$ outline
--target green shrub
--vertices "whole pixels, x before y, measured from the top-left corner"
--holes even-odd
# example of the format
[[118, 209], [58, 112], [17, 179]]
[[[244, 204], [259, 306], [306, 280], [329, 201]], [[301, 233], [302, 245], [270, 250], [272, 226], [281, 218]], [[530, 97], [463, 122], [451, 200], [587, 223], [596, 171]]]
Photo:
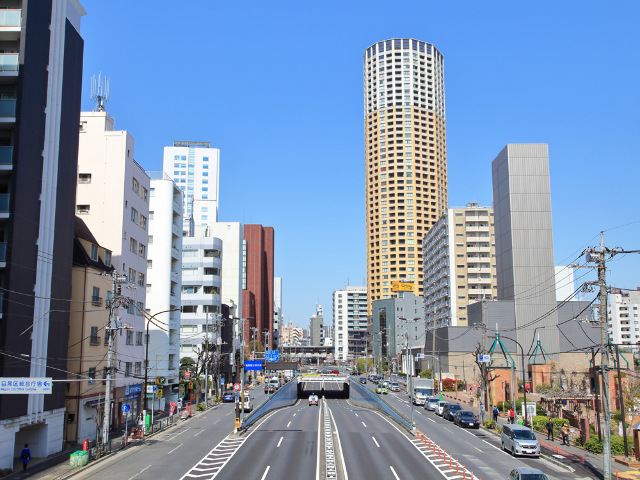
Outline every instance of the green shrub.
[[[624, 443], [623, 438], [617, 435], [611, 435], [611, 455], [624, 455]], [[603, 445], [601, 439], [600, 441], [596, 435], [585, 442], [584, 448], [591, 452], [596, 453], [603, 454]]]
[[204, 411], [206, 409], [206, 405], [203, 403], [201, 403], [197, 405], [197, 411]]
[[617, 410], [611, 413], [611, 419], [612, 423], [614, 422], [617, 424], [622, 422], [622, 415], [620, 411], [621, 410]]
[[511, 407], [511, 402], [507, 401], [500, 401], [502, 402], [498, 402], [497, 406], [501, 413], [502, 412], [508, 412], [508, 411]]
[[484, 422], [485, 427], [490, 429], [495, 428], [496, 424], [493, 420], [487, 419], [485, 419]]
[[535, 430], [544, 431], [546, 430], [546, 424], [548, 420], [548, 416], [536, 416], [531, 419], [533, 429]]
[[568, 419], [553, 418], [552, 421], [554, 425], [554, 429], [555, 431], [559, 431], [559, 430], [562, 426], [570, 424], [569, 423]]
[[535, 392], [538, 393], [546, 393], [551, 390], [551, 386], [548, 384], [541, 384], [535, 386]]

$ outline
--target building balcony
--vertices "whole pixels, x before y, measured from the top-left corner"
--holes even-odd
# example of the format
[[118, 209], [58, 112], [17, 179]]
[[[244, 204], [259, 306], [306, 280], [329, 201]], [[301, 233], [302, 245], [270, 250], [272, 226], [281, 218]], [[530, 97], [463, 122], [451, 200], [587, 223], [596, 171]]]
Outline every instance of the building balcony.
[[[17, 75], [19, 63], [19, 55], [16, 53], [0, 53], [0, 72], [12, 72]], [[0, 12], [0, 17], [2, 14]]]
[[99, 346], [100, 344], [100, 337], [98, 336], [90, 336], [89, 338], [89, 342], [91, 346]]
[[7, 125], [15, 123], [16, 101], [15, 99], [0, 99], [0, 126]]
[[10, 200], [10, 194], [6, 193], [4, 194], [0, 194], [0, 218], [8, 218], [10, 212], [9, 208]]
[[91, 303], [95, 306], [102, 306], [103, 302], [103, 298], [96, 296], [92, 296]]
[[0, 168], [1, 168], [6, 165], [12, 165], [13, 153], [13, 146], [0, 146]]
[[0, 12], [0, 29], [7, 27], [21, 27], [21, 9], [2, 9]]

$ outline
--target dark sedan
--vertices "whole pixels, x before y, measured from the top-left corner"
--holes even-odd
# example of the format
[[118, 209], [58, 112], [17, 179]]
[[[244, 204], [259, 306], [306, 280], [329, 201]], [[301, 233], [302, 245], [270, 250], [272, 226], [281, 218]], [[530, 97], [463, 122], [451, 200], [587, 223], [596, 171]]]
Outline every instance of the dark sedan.
[[456, 412], [462, 410], [462, 408], [459, 404], [453, 404], [455, 403], [444, 405], [442, 417], [447, 420], [452, 421]]
[[479, 429], [480, 425], [479, 419], [473, 412], [460, 410], [455, 413], [454, 418], [454, 424], [464, 428], [464, 427], [473, 428]]
[[235, 402], [236, 395], [235, 394], [233, 391], [228, 391], [224, 393], [222, 397], [222, 402], [224, 403]]

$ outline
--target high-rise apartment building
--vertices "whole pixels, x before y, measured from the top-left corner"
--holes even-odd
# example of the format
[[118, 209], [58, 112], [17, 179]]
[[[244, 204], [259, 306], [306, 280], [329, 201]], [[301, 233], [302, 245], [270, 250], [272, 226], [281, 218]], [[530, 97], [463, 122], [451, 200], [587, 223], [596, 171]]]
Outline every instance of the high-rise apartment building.
[[242, 306], [243, 318], [247, 320], [245, 324], [244, 334], [246, 344], [250, 341], [250, 327], [257, 328], [261, 339], [267, 349], [271, 349], [273, 345], [274, 260], [274, 228], [255, 224], [244, 225], [243, 270], [242, 281], [243, 285]]
[[183, 231], [186, 236], [193, 235], [193, 228], [217, 222], [219, 202], [219, 149], [211, 148], [209, 142], [174, 141], [173, 146], [164, 147], [163, 170], [173, 180], [183, 193], [183, 212], [184, 222]]
[[345, 361], [352, 360], [365, 355], [367, 347], [366, 343], [367, 329], [367, 287], [361, 286], [348, 286], [343, 290], [333, 291], [333, 315], [335, 360]]
[[322, 306], [318, 304], [316, 307], [316, 313], [311, 316], [310, 321], [309, 333], [310, 341], [310, 345], [315, 346], [319, 346], [323, 345], [323, 341], [324, 327], [323, 323], [324, 319]]
[[[0, 355], [0, 377], [52, 377], [56, 380], [66, 378], [67, 348], [71, 287], [76, 172], [83, 56], [83, 40], [80, 34], [80, 19], [86, 13], [78, 0], [52, 0], [32, 1], [8, 0], [2, 2], [0, 13], [0, 151], [0, 313], [0, 350], [12, 352], [11, 356]], [[54, 381], [51, 394], [0, 395], [0, 469], [11, 468], [24, 443], [29, 443], [33, 457], [45, 457], [62, 449], [64, 438], [66, 384]], [[78, 372], [79, 378], [86, 378], [86, 372]]]
[[446, 133], [444, 79], [444, 58], [434, 45], [409, 38], [399, 38], [375, 43], [365, 50], [363, 61], [364, 79], [366, 218], [368, 312], [373, 300], [392, 297], [392, 282], [401, 280], [414, 283], [417, 295], [421, 295], [423, 282], [421, 241], [424, 234], [448, 208]]
[[281, 328], [283, 324], [282, 303], [282, 277], [274, 277], [274, 302], [273, 309], [274, 307], [273, 318], [274, 342], [274, 347], [279, 349], [280, 343]]
[[612, 289], [609, 299], [608, 310], [608, 334], [611, 343], [629, 347], [620, 347], [631, 349], [637, 352], [640, 347], [640, 286], [637, 290], [624, 291], [617, 289]]
[[476, 203], [470, 203], [464, 208], [449, 209], [426, 234], [423, 240], [424, 278], [424, 309], [426, 324], [433, 329], [434, 320], [436, 327], [449, 326], [466, 326], [468, 322], [467, 308], [469, 304], [479, 301], [497, 299], [497, 287], [495, 257], [495, 242], [493, 208], [480, 206]]
[[[148, 246], [146, 308], [148, 315], [154, 319], [147, 322], [148, 337], [145, 342], [145, 350], [147, 377], [153, 383], [157, 377], [165, 377], [165, 385], [157, 385], [157, 389], [162, 391], [156, 398], [154, 408], [162, 410], [169, 406], [166, 402], [177, 401], [177, 386], [179, 382], [179, 355], [182, 259], [182, 193], [171, 179], [163, 172], [149, 172], [150, 179], [149, 222], [149, 236], [151, 240]], [[147, 410], [152, 407], [148, 399]]]

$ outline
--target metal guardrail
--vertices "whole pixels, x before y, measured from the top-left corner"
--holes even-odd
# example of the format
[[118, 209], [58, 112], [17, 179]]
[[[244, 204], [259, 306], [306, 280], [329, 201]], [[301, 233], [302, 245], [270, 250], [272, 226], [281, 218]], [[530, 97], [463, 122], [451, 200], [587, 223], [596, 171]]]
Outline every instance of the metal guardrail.
[[247, 415], [245, 415], [242, 428], [246, 428], [256, 421], [260, 417], [269, 411], [293, 405], [298, 401], [298, 379], [296, 378], [287, 383], [264, 402]]
[[411, 433], [413, 432], [413, 426], [409, 418], [404, 415], [397, 410], [382, 399], [380, 395], [376, 394], [360, 384], [358, 381], [350, 380], [349, 384], [350, 400], [353, 403], [359, 406], [366, 408], [380, 411], [388, 415]]

